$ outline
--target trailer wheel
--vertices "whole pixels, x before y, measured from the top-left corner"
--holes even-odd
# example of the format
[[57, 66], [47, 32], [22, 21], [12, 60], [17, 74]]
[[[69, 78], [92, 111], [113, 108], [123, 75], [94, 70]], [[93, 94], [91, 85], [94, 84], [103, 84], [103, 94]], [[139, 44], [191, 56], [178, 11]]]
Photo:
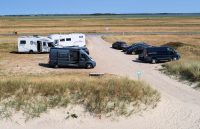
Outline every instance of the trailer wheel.
[[33, 50], [31, 50], [30, 49], [29, 54], [33, 54]]
[[86, 69], [90, 69], [94, 67], [93, 66], [91, 63], [87, 63], [89, 64], [86, 64]]

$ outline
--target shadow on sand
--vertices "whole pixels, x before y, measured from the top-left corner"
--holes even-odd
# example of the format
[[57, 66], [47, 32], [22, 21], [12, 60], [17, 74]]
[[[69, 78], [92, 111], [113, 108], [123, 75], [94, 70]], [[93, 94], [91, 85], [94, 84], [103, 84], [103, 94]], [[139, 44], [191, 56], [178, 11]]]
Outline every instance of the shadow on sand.
[[46, 68], [56, 69], [57, 67], [59, 69], [60, 68], [73, 69], [78, 69], [76, 70], [81, 69], [86, 69], [84, 68], [74, 67], [70, 66], [64, 67], [65, 66], [54, 67], [50, 67], [48, 63], [39, 63], [39, 66]]
[[43, 53], [36, 52], [32, 53], [26, 52], [22, 52], [12, 51], [8, 53], [15, 54], [50, 54], [47, 52], [41, 52]]

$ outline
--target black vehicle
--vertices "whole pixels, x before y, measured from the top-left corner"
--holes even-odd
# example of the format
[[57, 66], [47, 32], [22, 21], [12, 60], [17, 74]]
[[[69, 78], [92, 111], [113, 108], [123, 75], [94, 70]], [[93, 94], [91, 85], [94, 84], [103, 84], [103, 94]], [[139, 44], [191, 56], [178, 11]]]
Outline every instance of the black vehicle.
[[161, 61], [167, 61], [176, 60], [180, 59], [180, 55], [172, 48], [168, 47], [149, 47], [145, 49], [144, 50], [142, 54], [140, 54], [138, 59], [145, 62], [149, 62], [153, 63], [153, 64], [158, 62]]
[[127, 43], [122, 41], [118, 41], [112, 44], [112, 48], [120, 50], [122, 50], [127, 47], [128, 47]]
[[146, 43], [142, 42], [138, 42], [136, 43], [135, 43], [129, 46], [124, 48], [123, 51], [124, 52], [125, 52], [129, 49], [135, 46], [140, 45], [148, 45]]
[[90, 68], [94, 68], [96, 66], [96, 62], [81, 48], [77, 47], [67, 47], [65, 48], [51, 48], [50, 50], [49, 59], [49, 63], [50, 67], [75, 67]]
[[141, 54], [145, 48], [152, 47], [150, 45], [144, 44], [138, 44], [128, 49], [125, 53], [128, 54], [135, 54], [133, 55], [137, 54]]

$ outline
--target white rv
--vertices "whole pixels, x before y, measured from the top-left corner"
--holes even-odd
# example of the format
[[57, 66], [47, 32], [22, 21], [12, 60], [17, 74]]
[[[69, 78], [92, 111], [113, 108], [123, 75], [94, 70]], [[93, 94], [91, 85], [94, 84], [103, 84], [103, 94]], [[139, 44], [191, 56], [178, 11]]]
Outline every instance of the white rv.
[[50, 39], [46, 37], [36, 36], [22, 36], [24, 37], [19, 37], [18, 40], [18, 52], [33, 53], [49, 52], [51, 47], [54, 47], [53, 41]]
[[86, 44], [85, 35], [83, 34], [71, 33], [73, 34], [53, 34], [48, 36], [48, 38], [52, 39], [54, 42], [55, 46], [60, 47], [73, 46], [77, 46], [82, 47], [86, 46]]

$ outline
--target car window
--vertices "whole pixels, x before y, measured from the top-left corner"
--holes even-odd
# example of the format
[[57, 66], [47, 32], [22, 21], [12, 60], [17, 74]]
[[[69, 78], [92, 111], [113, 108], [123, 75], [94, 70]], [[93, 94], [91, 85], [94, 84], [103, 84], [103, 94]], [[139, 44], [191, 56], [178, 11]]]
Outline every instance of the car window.
[[67, 60], [69, 56], [68, 53], [64, 52], [59, 52], [58, 57], [61, 58], [67, 58]]
[[88, 60], [88, 58], [85, 54], [81, 54], [81, 58], [85, 58], [83, 59]]

